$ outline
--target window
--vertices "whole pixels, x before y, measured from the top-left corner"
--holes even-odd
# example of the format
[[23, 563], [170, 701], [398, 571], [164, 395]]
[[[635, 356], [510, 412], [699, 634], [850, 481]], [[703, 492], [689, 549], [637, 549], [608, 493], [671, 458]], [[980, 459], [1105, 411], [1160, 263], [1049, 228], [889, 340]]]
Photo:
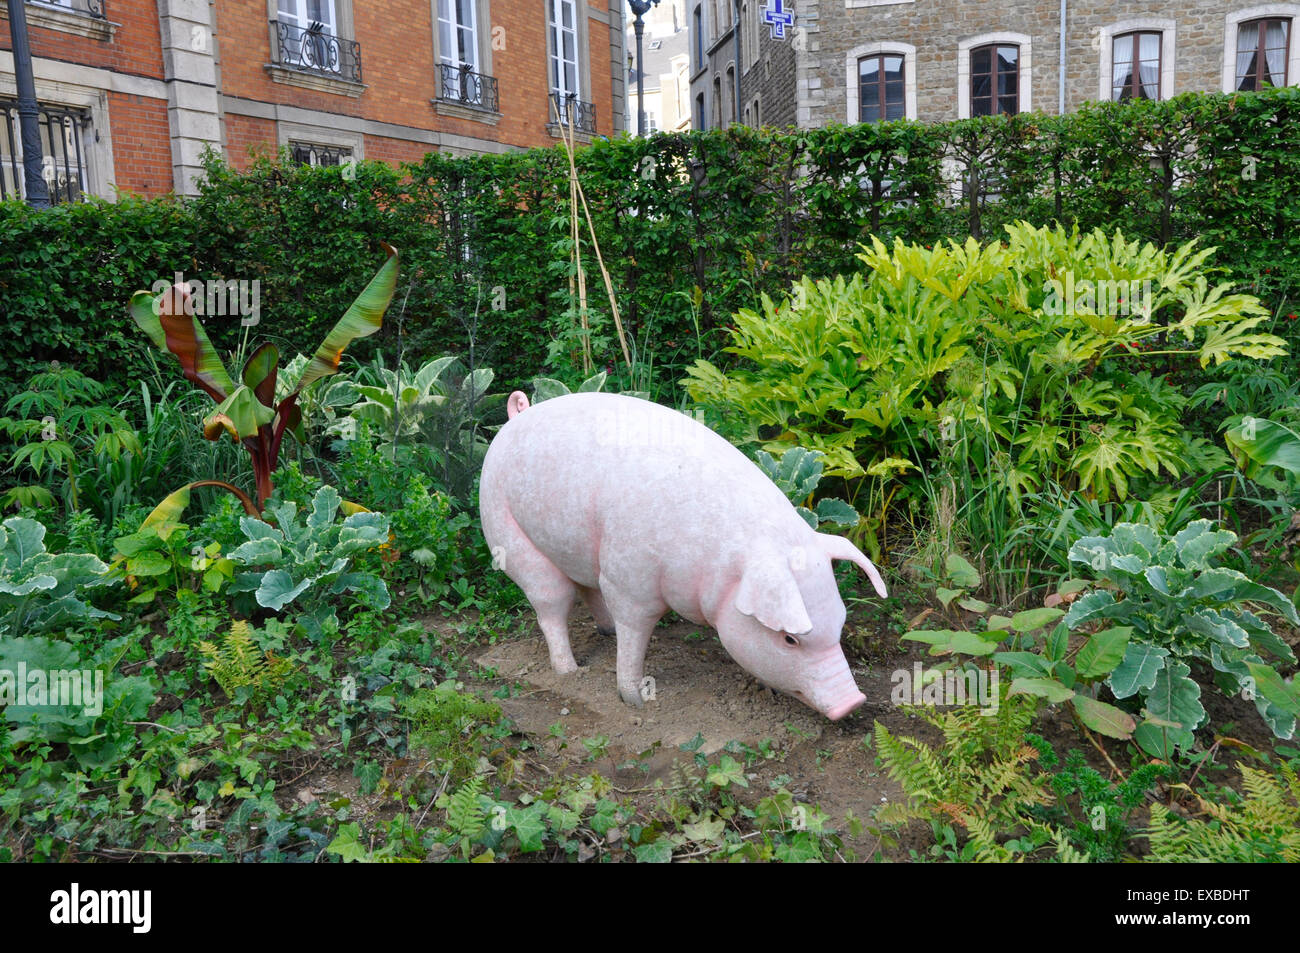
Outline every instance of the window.
[[724, 123], [724, 106], [722, 96], [722, 92], [721, 77], [715, 76], [713, 82], [713, 109], [714, 123], [720, 128]]
[[551, 41], [551, 86], [552, 92], [566, 98], [575, 98], [581, 95], [578, 53], [578, 40], [576, 6], [575, 0], [547, 0]]
[[275, 30], [279, 65], [294, 70], [361, 83], [360, 45], [354, 41], [341, 38], [340, 20], [335, 0], [277, 0]]
[[1288, 68], [1291, 20], [1286, 18], [1263, 18], [1238, 24], [1236, 55], [1235, 89], [1242, 91], [1258, 90], [1268, 86], [1285, 86], [1288, 82]]
[[646, 129], [648, 134], [653, 134], [659, 131], [657, 114], [653, 111], [647, 109], [646, 116]]
[[352, 157], [352, 149], [345, 147], [303, 142], [291, 141], [289, 145], [292, 160], [300, 164], [318, 167], [335, 167], [343, 164], [345, 160]]
[[1158, 100], [1162, 98], [1161, 79], [1162, 58], [1161, 54], [1162, 36], [1161, 32], [1135, 31], [1114, 36], [1112, 54], [1111, 99], [1117, 101], [1136, 99]]
[[696, 95], [695, 104], [695, 113], [694, 120], [696, 129], [702, 130], [707, 128], [707, 118], [704, 92], [702, 92]]
[[1014, 114], [1019, 112], [1019, 86], [1020, 46], [1013, 44], [990, 44], [970, 50], [971, 104], [971, 116], [984, 116], [1000, 114]]
[[703, 68], [705, 63], [705, 52], [706, 40], [704, 32], [704, 22], [702, 6], [698, 5], [693, 10], [693, 34], [695, 41], [693, 49], [694, 60], [693, 68], [697, 71]]
[[458, 68], [466, 66], [477, 71], [479, 62], [475, 0], [438, 0], [439, 62]]
[[[81, 199], [87, 190], [86, 157], [83, 139], [83, 128], [89, 124], [89, 115], [84, 111], [57, 106], [40, 106], [38, 116], [42, 155], [42, 174], [52, 203], [72, 202]], [[21, 132], [16, 100], [0, 99], [0, 174], [0, 199], [25, 197], [25, 176], [21, 144]]]
[[862, 57], [858, 61], [859, 113], [858, 122], [874, 122], [904, 118], [906, 114], [905, 98], [904, 55], [885, 53]]
[[727, 116], [729, 121], [737, 121], [739, 117], [733, 115], [735, 107], [736, 95], [736, 91], [735, 70], [734, 66], [729, 66], [726, 73], [726, 95], [725, 108], [720, 110], [720, 114]]
[[741, 7], [743, 72], [748, 72], [756, 66], [759, 58], [760, 44], [760, 15], [756, 8], [755, 3], [750, 0], [743, 0]]

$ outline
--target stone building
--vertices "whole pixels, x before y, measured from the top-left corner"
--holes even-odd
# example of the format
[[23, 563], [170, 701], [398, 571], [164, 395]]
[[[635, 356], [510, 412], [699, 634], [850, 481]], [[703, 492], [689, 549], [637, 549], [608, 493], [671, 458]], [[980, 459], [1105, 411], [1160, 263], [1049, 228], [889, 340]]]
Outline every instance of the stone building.
[[646, 129], [648, 134], [660, 131], [681, 131], [691, 128], [689, 60], [689, 44], [685, 13], [688, 0], [663, 0], [643, 17], [643, 46], [644, 66], [635, 62], [636, 41], [632, 15], [629, 9], [626, 42], [630, 66], [627, 84], [627, 108], [626, 128], [634, 133], [637, 129], [637, 75], [643, 73], [642, 87], [645, 94]]
[[[1082, 0], [1003, 0], [997, 3], [957, 0], [687, 0], [692, 54], [692, 100], [710, 128], [734, 120], [735, 21], [740, 7], [742, 122], [809, 127], [904, 117], [935, 122], [994, 112], [1071, 111], [1088, 101], [1134, 97], [1166, 99], [1186, 91], [1223, 91], [1300, 83], [1300, 45], [1291, 34], [1300, 20], [1300, 3], [1251, 4], [1221, 0], [1186, 0], [1180, 3]], [[784, 39], [775, 39], [767, 22], [778, 8], [794, 17]]]
[[[239, 168], [249, 163], [249, 150], [286, 148], [301, 161], [328, 165], [367, 157], [392, 163], [418, 159], [429, 151], [486, 152], [555, 144], [561, 132], [556, 113], [584, 139], [622, 132], [626, 110], [625, 0], [317, 0], [27, 0], [26, 9], [48, 183], [57, 202], [92, 194], [112, 198], [118, 189], [148, 195], [195, 192], [203, 149], [214, 146]], [[22, 171], [7, 4], [19, 0], [0, 0], [0, 198], [21, 194]]]

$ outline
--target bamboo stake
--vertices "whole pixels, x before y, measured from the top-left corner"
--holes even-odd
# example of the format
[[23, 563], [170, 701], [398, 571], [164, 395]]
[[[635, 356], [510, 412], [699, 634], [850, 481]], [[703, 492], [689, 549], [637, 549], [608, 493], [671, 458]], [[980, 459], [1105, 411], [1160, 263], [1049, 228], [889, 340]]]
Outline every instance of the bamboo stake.
[[625, 333], [611, 279], [604, 262], [594, 227], [594, 222], [582, 187], [577, 175], [574, 153], [573, 132], [564, 121], [564, 117], [559, 115], [559, 104], [554, 96], [551, 101], [555, 108], [570, 169], [571, 189], [575, 189], [583, 208], [592, 244], [603, 279], [624, 360], [630, 371], [633, 366]]

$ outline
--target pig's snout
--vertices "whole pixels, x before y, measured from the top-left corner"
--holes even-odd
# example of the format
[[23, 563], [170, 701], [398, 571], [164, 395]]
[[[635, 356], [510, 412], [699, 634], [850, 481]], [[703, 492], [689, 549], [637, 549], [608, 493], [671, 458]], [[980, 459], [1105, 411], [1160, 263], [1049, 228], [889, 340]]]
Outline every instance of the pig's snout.
[[819, 660], [812, 664], [804, 685], [793, 693], [801, 700], [833, 721], [838, 721], [864, 704], [867, 698], [858, 688], [843, 652], [837, 644]]
[[825, 712], [826, 716], [832, 721], [837, 721], [844, 717], [865, 703], [866, 698], [860, 691], [856, 693], [856, 698], [851, 698]]

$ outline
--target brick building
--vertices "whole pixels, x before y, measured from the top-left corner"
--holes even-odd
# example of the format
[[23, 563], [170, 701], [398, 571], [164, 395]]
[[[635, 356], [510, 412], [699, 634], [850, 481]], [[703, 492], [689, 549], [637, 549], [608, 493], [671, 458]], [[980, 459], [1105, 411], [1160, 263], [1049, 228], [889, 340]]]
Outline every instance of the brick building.
[[[742, 122], [807, 128], [904, 116], [930, 122], [1005, 111], [1070, 111], [1089, 101], [1135, 97], [1165, 99], [1186, 91], [1224, 91], [1300, 83], [1300, 44], [1291, 34], [1300, 21], [1300, 3], [1248, 3], [1213, 0], [1156, 3], [1127, 0], [1005, 0], [995, 3], [931, 0], [690, 0], [691, 90], [698, 125], [712, 127], [735, 121], [735, 8], [740, 7]], [[763, 15], [778, 8], [794, 16], [785, 39], [774, 39]]]
[[[194, 194], [204, 148], [217, 147], [237, 168], [249, 164], [249, 149], [288, 149], [301, 161], [334, 165], [349, 158], [408, 162], [436, 149], [464, 154], [553, 145], [561, 135], [556, 113], [583, 138], [614, 135], [625, 127], [625, 0], [386, 0], [382, 3], [322, 0], [28, 0], [26, 8], [45, 156], [46, 180], [56, 201], [88, 194], [111, 197], [117, 192]], [[20, 194], [22, 172], [7, 4], [18, 0], [0, 0], [0, 198]]]

